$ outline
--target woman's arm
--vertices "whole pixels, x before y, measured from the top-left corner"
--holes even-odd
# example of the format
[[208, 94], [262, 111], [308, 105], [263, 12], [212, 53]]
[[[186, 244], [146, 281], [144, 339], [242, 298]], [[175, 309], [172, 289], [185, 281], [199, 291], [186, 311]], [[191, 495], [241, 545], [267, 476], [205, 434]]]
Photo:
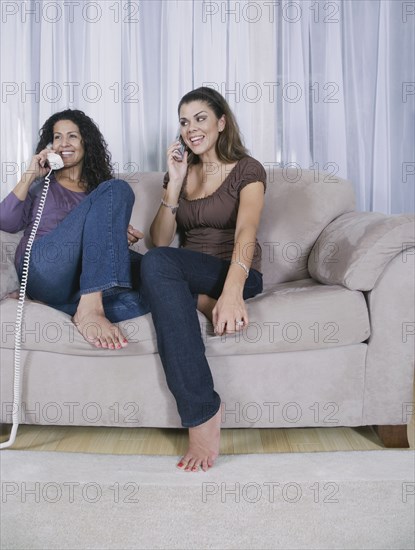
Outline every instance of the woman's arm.
[[43, 177], [47, 174], [50, 169], [44, 166], [47, 160], [47, 154], [51, 151], [48, 149], [44, 149], [38, 154], [34, 155], [28, 168], [24, 173], [19, 181], [12, 191], [16, 196], [19, 200], [24, 201], [26, 198], [30, 187], [33, 182], [39, 177]]
[[[180, 193], [187, 170], [187, 152], [185, 152], [181, 162], [175, 159], [174, 152], [177, 150], [179, 142], [176, 142], [169, 147], [167, 154], [168, 158], [169, 183], [163, 197], [163, 201], [168, 205], [174, 207], [178, 204]], [[176, 213], [169, 207], [161, 204], [153, 221], [150, 228], [150, 234], [152, 241], [155, 246], [169, 246], [173, 240], [175, 235], [177, 226], [176, 219]]]
[[45, 175], [49, 169], [45, 168], [46, 156], [49, 151], [46, 149], [33, 157], [29, 166], [22, 176], [20, 180], [11, 192], [5, 198], [0, 204], [0, 229], [11, 233], [15, 233], [25, 228], [27, 221], [26, 217], [27, 213], [30, 208], [30, 204], [27, 204], [29, 189], [33, 182], [38, 178]]
[[[239, 262], [250, 268], [255, 250], [256, 235], [264, 202], [264, 184], [258, 181], [246, 185], [241, 191], [235, 234], [235, 240], [232, 261]], [[243, 298], [243, 291], [246, 280], [246, 273], [242, 266], [231, 262], [222, 292], [212, 313], [212, 320], [216, 334], [230, 333], [240, 330], [243, 326], [236, 326], [236, 321], [243, 321], [245, 326], [249, 323], [246, 307]]]

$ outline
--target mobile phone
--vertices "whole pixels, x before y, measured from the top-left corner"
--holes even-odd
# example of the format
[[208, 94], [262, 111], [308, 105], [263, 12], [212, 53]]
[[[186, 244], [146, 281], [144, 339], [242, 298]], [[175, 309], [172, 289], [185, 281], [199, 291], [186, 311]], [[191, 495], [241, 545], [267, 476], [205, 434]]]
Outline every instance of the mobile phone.
[[176, 149], [175, 149], [174, 153], [177, 153], [177, 155], [175, 155], [176, 160], [178, 161], [182, 161], [184, 155], [185, 149], [186, 151], [186, 146], [181, 136], [180, 132], [180, 130], [176, 136], [176, 141], [180, 141], [180, 146]]

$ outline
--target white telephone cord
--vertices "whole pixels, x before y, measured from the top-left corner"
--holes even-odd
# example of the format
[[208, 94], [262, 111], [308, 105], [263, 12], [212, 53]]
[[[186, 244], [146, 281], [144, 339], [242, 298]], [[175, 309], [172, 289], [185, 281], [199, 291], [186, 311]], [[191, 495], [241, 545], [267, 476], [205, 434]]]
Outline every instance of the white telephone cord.
[[23, 317], [23, 308], [25, 300], [27, 282], [28, 278], [29, 266], [31, 251], [41, 218], [50, 182], [50, 176], [52, 169], [49, 172], [45, 177], [45, 183], [42, 192], [36, 216], [26, 247], [24, 255], [22, 274], [18, 300], [15, 327], [14, 362], [14, 380], [13, 393], [12, 428], [9, 440], [0, 444], [0, 450], [10, 447], [14, 444], [16, 437], [19, 424], [20, 399], [21, 389], [20, 363], [21, 347], [21, 328]]

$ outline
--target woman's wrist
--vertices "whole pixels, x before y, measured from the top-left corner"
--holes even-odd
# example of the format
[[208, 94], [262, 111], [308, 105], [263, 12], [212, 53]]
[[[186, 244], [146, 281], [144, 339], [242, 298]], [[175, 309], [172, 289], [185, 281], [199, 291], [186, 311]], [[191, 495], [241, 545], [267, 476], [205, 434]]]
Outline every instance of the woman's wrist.
[[178, 202], [175, 204], [170, 204], [163, 199], [161, 199], [161, 205], [171, 210], [172, 214], [176, 214], [177, 211], [179, 207], [179, 202]]
[[223, 289], [223, 293], [230, 294], [237, 296], [242, 296], [245, 284], [245, 277], [242, 279], [240, 275], [234, 276], [228, 273], [228, 276], [225, 282]]
[[178, 191], [177, 193], [171, 192], [166, 192], [162, 198], [161, 200], [161, 204], [165, 206], [169, 205], [176, 206], [179, 204], [180, 192]]
[[178, 198], [179, 195], [183, 185], [183, 179], [178, 178], [180, 179], [175, 179], [169, 180], [169, 182], [166, 191], [166, 195]]
[[249, 269], [245, 263], [239, 260], [232, 260], [230, 265], [237, 265], [242, 269], [244, 270], [246, 278], [250, 277], [249, 276]]
[[21, 177], [20, 182], [25, 185], [30, 185], [35, 181], [38, 176], [32, 171], [31, 170], [27, 170], [27, 171], [23, 173]]
[[31, 171], [28, 171], [23, 174], [13, 190], [13, 192], [19, 200], [24, 200], [27, 196], [31, 184], [35, 181], [36, 177]]
[[183, 182], [184, 178], [184, 177], [179, 176], [175, 176], [173, 177], [169, 175], [169, 178], [168, 185], [172, 184], [173, 186], [177, 186], [177, 185], [181, 186]]

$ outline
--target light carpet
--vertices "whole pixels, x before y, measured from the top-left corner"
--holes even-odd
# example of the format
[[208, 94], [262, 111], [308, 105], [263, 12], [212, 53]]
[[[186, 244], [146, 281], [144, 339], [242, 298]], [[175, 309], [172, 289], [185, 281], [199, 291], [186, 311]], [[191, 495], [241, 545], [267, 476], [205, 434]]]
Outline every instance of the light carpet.
[[186, 473], [174, 468], [174, 457], [88, 454], [18, 451], [7, 450], [1, 453], [1, 549], [9, 549], [253, 549], [414, 549], [414, 486], [415, 455], [413, 450], [296, 453], [292, 454], [229, 455], [220, 457], [213, 469], [206, 473]]

